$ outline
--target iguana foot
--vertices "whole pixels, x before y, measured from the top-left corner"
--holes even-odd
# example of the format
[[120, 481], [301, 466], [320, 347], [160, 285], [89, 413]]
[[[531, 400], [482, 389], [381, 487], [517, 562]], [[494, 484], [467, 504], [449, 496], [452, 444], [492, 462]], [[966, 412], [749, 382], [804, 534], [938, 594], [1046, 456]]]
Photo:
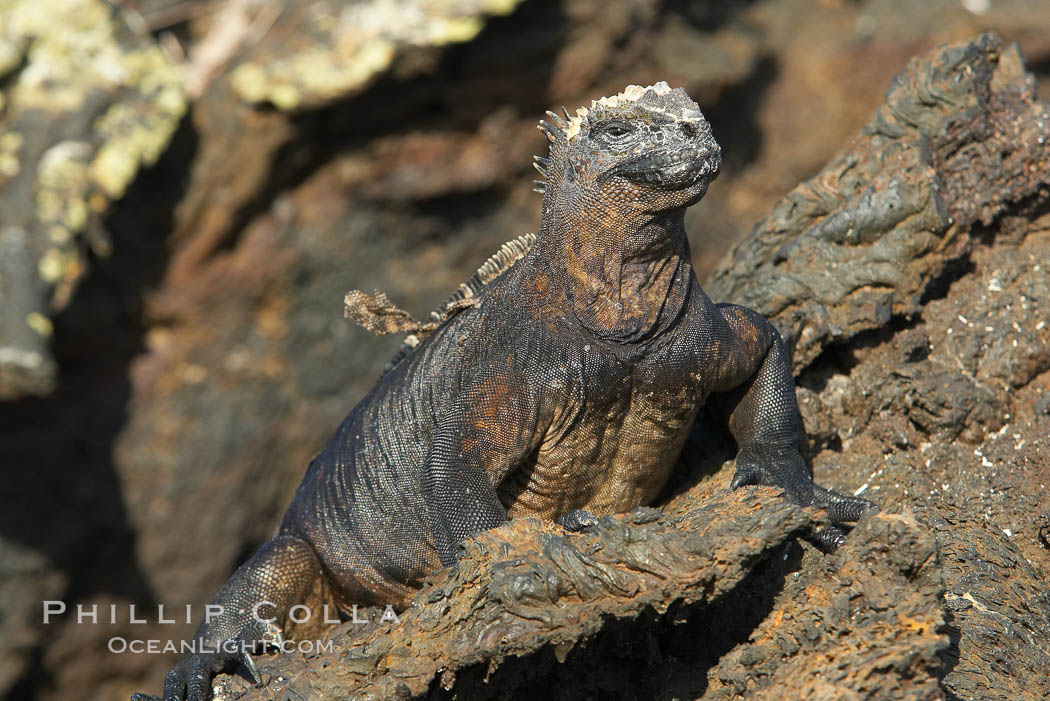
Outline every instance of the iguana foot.
[[[868, 500], [858, 497], [843, 495], [815, 484], [814, 483], [812, 504], [826, 509], [833, 524], [858, 521], [862, 516], [879, 510], [879, 506]], [[833, 552], [845, 543], [845, 535], [842, 530], [835, 526], [831, 526], [818, 532], [815, 539], [817, 547], [827, 553]]]
[[815, 492], [816, 488], [802, 455], [795, 450], [779, 451], [750, 447], [740, 449], [736, 461], [736, 470], [730, 486], [731, 491], [747, 485], [761, 485], [779, 487], [785, 490], [787, 497], [797, 504], [804, 506], [815, 505]]
[[580, 509], [572, 509], [564, 514], [557, 520], [557, 524], [566, 530], [572, 532], [580, 532], [595, 526], [598, 522], [598, 518], [586, 510]]
[[789, 498], [803, 506], [813, 506], [826, 509], [833, 526], [820, 531], [815, 537], [816, 545], [826, 552], [833, 552], [845, 542], [844, 532], [835, 526], [848, 522], [856, 522], [865, 514], [879, 510], [878, 505], [866, 499], [841, 494], [818, 485], [811, 480], [799, 454], [781, 463], [768, 459], [764, 461], [742, 451], [737, 461], [737, 467], [731, 485], [732, 491], [746, 485], [762, 484], [784, 488]]

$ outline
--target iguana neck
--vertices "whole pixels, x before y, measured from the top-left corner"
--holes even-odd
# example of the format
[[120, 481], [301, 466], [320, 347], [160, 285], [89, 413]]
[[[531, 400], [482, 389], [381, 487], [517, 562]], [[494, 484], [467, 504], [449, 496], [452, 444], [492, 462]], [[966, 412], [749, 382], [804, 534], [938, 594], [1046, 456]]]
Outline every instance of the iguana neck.
[[646, 341], [671, 327], [684, 309], [694, 277], [684, 225], [684, 209], [641, 216], [627, 222], [610, 212], [588, 212], [589, 216], [582, 216], [575, 211], [586, 207], [555, 207], [545, 208], [539, 235], [540, 240], [538, 261], [548, 273], [551, 301], [570, 312], [579, 324], [599, 338], [625, 343]]

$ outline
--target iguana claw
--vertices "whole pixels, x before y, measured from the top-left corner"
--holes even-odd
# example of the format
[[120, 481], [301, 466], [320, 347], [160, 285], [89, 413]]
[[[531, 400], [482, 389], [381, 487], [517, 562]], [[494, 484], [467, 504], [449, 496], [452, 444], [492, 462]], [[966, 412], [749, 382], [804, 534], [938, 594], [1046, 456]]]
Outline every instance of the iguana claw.
[[835, 527], [829, 527], [818, 532], [816, 536], [816, 545], [823, 551], [827, 553], [833, 552], [845, 543], [845, 534], [839, 529]]
[[247, 651], [243, 649], [236, 653], [218, 652], [205, 652], [188, 655], [175, 665], [165, 678], [163, 697], [139, 693], [132, 694], [129, 701], [207, 701], [212, 698], [212, 679], [220, 672], [233, 670], [239, 663], [247, 671], [249, 679], [256, 685], [261, 684], [262, 678]]
[[755, 485], [760, 484], [761, 474], [758, 469], [751, 466], [738, 463], [736, 471], [730, 486], [731, 491], [747, 485]]
[[813, 505], [823, 507], [828, 511], [829, 517], [833, 523], [854, 522], [859, 520], [864, 514], [879, 510], [879, 506], [868, 500], [858, 497], [843, 495], [815, 484], [813, 484]]

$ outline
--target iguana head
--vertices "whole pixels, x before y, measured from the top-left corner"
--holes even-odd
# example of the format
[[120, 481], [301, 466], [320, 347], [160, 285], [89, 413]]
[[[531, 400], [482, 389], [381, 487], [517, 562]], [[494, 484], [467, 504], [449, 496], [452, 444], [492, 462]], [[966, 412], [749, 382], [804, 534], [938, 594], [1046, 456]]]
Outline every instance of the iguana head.
[[698, 105], [680, 88], [672, 90], [664, 81], [648, 87], [630, 86], [615, 96], [601, 98], [563, 118], [548, 111], [549, 120], [541, 121], [539, 126], [550, 142], [549, 159], [537, 158], [537, 167], [545, 176], [545, 214], [559, 199], [570, 199], [574, 208], [589, 202], [607, 215], [650, 214], [691, 205], [703, 196], [709, 183], [719, 173], [721, 158], [720, 149]]

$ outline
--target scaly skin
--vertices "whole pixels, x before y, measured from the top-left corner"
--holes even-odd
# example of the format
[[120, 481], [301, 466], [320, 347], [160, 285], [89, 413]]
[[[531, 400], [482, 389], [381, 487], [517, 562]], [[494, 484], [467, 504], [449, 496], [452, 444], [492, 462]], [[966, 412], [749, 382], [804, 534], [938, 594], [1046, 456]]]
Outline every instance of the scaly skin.
[[[550, 142], [550, 159], [538, 159], [546, 173], [541, 230], [526, 255], [481, 290], [473, 304], [449, 316], [412, 351], [403, 356], [349, 415], [307, 471], [276, 536], [232, 576], [213, 601], [226, 607], [223, 616], [200, 626], [195, 637], [214, 647], [226, 640], [254, 641], [268, 633], [249, 611], [255, 601], [274, 602], [279, 621], [291, 605], [406, 604], [430, 570], [455, 564], [459, 542], [519, 515], [541, 515], [576, 530], [594, 522], [594, 515], [623, 512], [654, 499], [665, 485], [701, 406], [714, 396], [729, 405], [729, 427], [739, 447], [734, 488], [747, 484], [779, 485], [796, 503], [826, 505], [834, 521], [855, 520], [873, 504], [815, 486], [799, 449], [801, 427], [787, 349], [771, 324], [758, 313], [738, 306], [711, 303], [694, 276], [684, 224], [685, 209], [700, 200], [720, 168], [720, 149], [697, 105], [685, 93], [661, 83], [646, 89], [633, 86], [566, 119], [540, 123]], [[251, 659], [228, 651], [187, 655], [166, 677], [164, 699], [208, 700], [212, 675]], [[843, 536], [833, 531], [823, 541], [833, 548]]]

